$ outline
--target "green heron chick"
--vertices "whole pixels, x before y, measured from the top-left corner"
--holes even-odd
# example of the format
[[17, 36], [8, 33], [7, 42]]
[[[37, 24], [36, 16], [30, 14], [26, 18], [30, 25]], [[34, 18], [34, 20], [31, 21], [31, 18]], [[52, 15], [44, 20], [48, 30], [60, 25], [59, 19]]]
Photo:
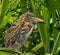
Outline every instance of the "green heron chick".
[[30, 12], [26, 12], [28, 13], [23, 14], [20, 18], [15, 25], [11, 26], [8, 30], [5, 31], [5, 36], [4, 41], [6, 49], [7, 48], [11, 48], [15, 50], [16, 50], [22, 47], [24, 44], [28, 39], [34, 28], [34, 23], [39, 22], [45, 22], [43, 20], [36, 17]]

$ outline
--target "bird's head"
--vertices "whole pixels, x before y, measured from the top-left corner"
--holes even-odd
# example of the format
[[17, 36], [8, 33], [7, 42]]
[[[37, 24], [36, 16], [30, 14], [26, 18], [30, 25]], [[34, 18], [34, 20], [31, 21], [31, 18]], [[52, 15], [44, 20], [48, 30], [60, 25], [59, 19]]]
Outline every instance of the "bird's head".
[[26, 34], [24, 35], [28, 37], [32, 32], [34, 27], [34, 23], [41, 22], [39, 23], [43, 22], [41, 23], [45, 22], [41, 19], [36, 17], [33, 13], [29, 12], [28, 12], [24, 14], [19, 18], [21, 18], [20, 22], [24, 24], [21, 25], [23, 26], [22, 29], [23, 31], [21, 32]]
[[29, 12], [28, 12], [23, 15], [22, 16], [24, 20], [24, 21], [34, 23], [41, 22], [45, 22], [41, 19], [36, 17], [33, 13]]

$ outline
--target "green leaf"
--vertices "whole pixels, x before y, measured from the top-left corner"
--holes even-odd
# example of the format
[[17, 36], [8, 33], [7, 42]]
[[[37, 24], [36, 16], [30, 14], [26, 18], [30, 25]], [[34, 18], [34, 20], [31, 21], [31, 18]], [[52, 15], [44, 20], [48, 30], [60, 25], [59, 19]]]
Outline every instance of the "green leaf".
[[6, 0], [1, 1], [4, 2], [2, 4], [2, 8], [0, 20], [0, 24], [1, 24], [4, 18], [4, 16], [6, 13], [8, 6], [8, 1]]
[[[49, 44], [50, 46], [49, 37], [50, 33], [49, 32], [50, 22], [50, 18], [49, 9], [42, 5], [42, 12], [44, 20], [44, 29], [45, 33], [44, 31], [45, 35], [44, 38], [45, 36], [44, 40], [43, 44], [44, 42], [45, 52], [48, 53], [49, 53]], [[48, 0], [46, 3], [48, 7], [49, 5]], [[42, 1], [44, 2], [45, 0]], [[44, 34], [43, 33], [43, 35], [44, 35]]]
[[59, 31], [57, 36], [56, 39], [55, 43], [54, 44], [53, 49], [51, 53], [51, 55], [56, 55], [58, 48], [58, 44], [60, 36], [60, 31]]

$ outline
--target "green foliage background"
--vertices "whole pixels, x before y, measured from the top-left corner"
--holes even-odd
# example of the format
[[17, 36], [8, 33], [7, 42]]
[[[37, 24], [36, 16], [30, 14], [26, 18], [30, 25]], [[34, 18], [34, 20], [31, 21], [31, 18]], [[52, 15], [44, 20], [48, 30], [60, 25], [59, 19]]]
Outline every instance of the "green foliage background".
[[[60, 55], [60, 0], [0, 0], [0, 55], [18, 55], [16, 54], [21, 55]], [[19, 17], [20, 16], [26, 12], [29, 11], [30, 11], [36, 15], [34, 16], [36, 16], [44, 20], [44, 24], [42, 23], [36, 23], [35, 28], [30, 37], [28, 40], [20, 50], [19, 52], [14, 51], [6, 48], [4, 48], [4, 34], [5, 30], [9, 28], [10, 26], [14, 24]]]

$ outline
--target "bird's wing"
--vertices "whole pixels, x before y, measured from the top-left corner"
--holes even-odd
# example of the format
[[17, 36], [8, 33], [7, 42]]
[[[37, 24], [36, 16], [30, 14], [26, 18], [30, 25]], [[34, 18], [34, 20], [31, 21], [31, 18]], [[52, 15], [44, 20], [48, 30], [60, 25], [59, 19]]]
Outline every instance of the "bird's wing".
[[[7, 48], [12, 48], [12, 49], [16, 50], [22, 47], [24, 44], [28, 40], [29, 36], [31, 33], [33, 29], [33, 27], [30, 30], [27, 28], [27, 29], [26, 28], [24, 29], [24, 27], [21, 28], [21, 27], [18, 26], [16, 27], [16, 26], [11, 26], [8, 30], [6, 30], [5, 38], [4, 38], [5, 42], [4, 43], [5, 43], [5, 47], [7, 47]], [[28, 30], [26, 34], [26, 30]], [[24, 29], [24, 30], [23, 29]], [[29, 31], [29, 32], [28, 32]]]
[[5, 42], [5, 47], [8, 47], [14, 49], [18, 48], [18, 45], [20, 47], [22, 43], [23, 40], [22, 35], [20, 29], [20, 27], [17, 27], [17, 28], [13, 26], [12, 26], [7, 30], [6, 31], [4, 41], [5, 41], [4, 44]]
[[[14, 49], [18, 49], [22, 46], [23, 46], [26, 41], [27, 41], [29, 37], [32, 32], [33, 28], [33, 24], [32, 26], [27, 22], [23, 23], [24, 24], [20, 23], [21, 24], [17, 23], [16, 26], [12, 26], [7, 30], [6, 31], [4, 41], [5, 39], [4, 44], [5, 42], [5, 47], [8, 47]], [[18, 24], [19, 24], [19, 25], [18, 26]]]
[[5, 31], [5, 38], [4, 36], [5, 41], [7, 41], [16, 35], [16, 31], [18, 30], [18, 26], [11, 26], [10, 28]]

